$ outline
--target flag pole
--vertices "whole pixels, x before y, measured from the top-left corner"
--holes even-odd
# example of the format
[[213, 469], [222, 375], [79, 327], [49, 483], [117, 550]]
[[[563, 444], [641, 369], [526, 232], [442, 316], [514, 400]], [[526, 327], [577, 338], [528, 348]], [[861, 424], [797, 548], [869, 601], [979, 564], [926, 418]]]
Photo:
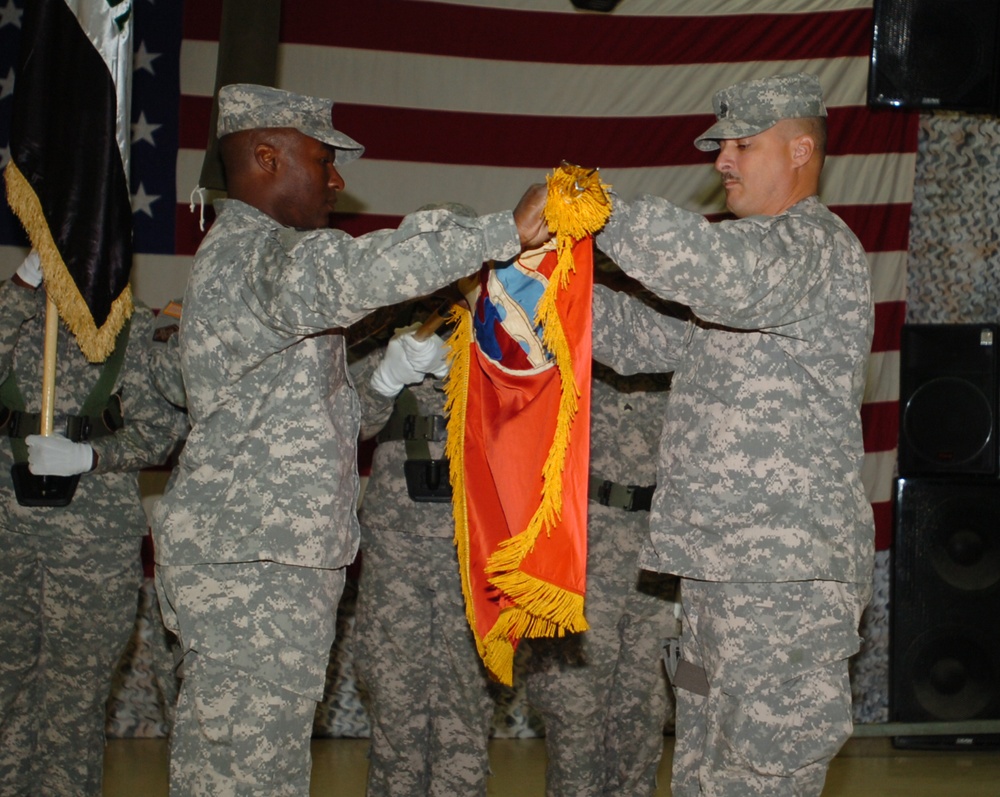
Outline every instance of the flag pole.
[[[72, 501], [80, 476], [36, 475], [30, 472], [29, 461], [16, 461], [11, 468], [11, 476], [17, 501], [21, 506], [38, 507], [60, 507], [68, 505]], [[39, 433], [43, 436], [52, 436], [54, 424], [55, 382], [57, 359], [57, 347], [60, 317], [54, 300], [47, 294], [42, 364], [41, 409], [39, 421]]]
[[49, 296], [46, 303], [46, 319], [43, 355], [43, 368], [40, 423], [40, 435], [45, 436], [51, 436], [53, 432], [54, 420], [55, 388], [55, 374], [56, 370], [59, 315], [55, 303]]
[[428, 317], [414, 333], [414, 338], [418, 341], [426, 340], [440, 328], [448, 319], [453, 306], [464, 299], [471, 309], [475, 303], [475, 298], [478, 294], [479, 280], [477, 274], [457, 280], [456, 286], [460, 295], [457, 300], [447, 300]]
[[426, 340], [444, 324], [447, 318], [440, 308], [426, 319], [415, 332], [413, 336], [415, 340], [420, 341]]

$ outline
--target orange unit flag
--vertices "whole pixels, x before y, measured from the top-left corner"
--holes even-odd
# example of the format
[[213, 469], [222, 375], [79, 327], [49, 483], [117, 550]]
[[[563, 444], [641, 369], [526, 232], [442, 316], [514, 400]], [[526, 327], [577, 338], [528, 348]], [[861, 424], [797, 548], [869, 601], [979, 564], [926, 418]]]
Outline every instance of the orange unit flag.
[[555, 201], [564, 215], [568, 203], [576, 214], [595, 205], [604, 214], [590, 224], [596, 231], [610, 212], [607, 196], [595, 173], [565, 166], [550, 179], [546, 215], [557, 236], [552, 243], [509, 264], [484, 266], [475, 289], [469, 292], [471, 310], [454, 311], [455, 332], [450, 338], [452, 364], [448, 384], [448, 455], [450, 460], [457, 547], [467, 614], [480, 653], [490, 673], [502, 683], [512, 683], [514, 649], [521, 638], [558, 636], [587, 629], [584, 611], [589, 440], [593, 247], [590, 233], [576, 227], [548, 217]]

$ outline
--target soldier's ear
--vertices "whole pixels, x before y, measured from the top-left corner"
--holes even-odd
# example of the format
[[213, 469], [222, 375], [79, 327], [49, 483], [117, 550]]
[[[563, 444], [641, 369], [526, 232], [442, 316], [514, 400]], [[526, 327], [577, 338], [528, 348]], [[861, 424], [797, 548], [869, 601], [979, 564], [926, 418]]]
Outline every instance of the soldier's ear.
[[268, 173], [273, 173], [277, 170], [278, 156], [278, 150], [271, 142], [258, 142], [254, 148], [254, 158], [259, 168]]
[[799, 166], [805, 165], [811, 158], [815, 149], [815, 139], [810, 134], [802, 133], [791, 140], [792, 156], [794, 163]]

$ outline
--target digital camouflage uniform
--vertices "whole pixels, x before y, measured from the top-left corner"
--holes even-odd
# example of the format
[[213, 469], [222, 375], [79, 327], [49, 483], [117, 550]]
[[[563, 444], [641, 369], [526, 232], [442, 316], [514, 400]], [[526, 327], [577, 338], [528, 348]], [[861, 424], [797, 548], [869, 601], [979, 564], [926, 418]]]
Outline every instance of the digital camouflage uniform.
[[[454, 541], [452, 503], [414, 501], [409, 497], [404, 471], [408, 445], [391, 426], [390, 438], [377, 443], [360, 513], [362, 561], [355, 630], [355, 670], [362, 688], [372, 727], [367, 797], [485, 797], [489, 772], [488, 739], [495, 706], [488, 679], [467, 620]], [[366, 374], [357, 381], [362, 408], [362, 437], [370, 437], [383, 429], [395, 402], [372, 389]], [[444, 415], [445, 396], [442, 382], [428, 376], [423, 382], [407, 387], [421, 419]], [[439, 434], [430, 433], [426, 454], [433, 459], [443, 459], [446, 436], [442, 422]], [[366, 365], [382, 360], [378, 353]]]
[[863, 447], [859, 414], [873, 325], [869, 272], [863, 248], [844, 223], [812, 196], [778, 215], [713, 223], [652, 196], [618, 203], [597, 243], [623, 270], [658, 295], [688, 305], [700, 320], [688, 324], [660, 315], [625, 295], [595, 287], [594, 356], [622, 371], [657, 370], [676, 362], [661, 446], [648, 543], [639, 558], [643, 567], [680, 574], [684, 611], [683, 666], [693, 683], [677, 674], [677, 735], [672, 789], [674, 796], [819, 795], [828, 763], [852, 731], [846, 659], [859, 648], [858, 621], [870, 592], [873, 557], [873, 518], [861, 481]]
[[[476, 270], [486, 258], [515, 256], [521, 245], [510, 211], [468, 220], [445, 211], [415, 212], [396, 229], [354, 238], [336, 229], [292, 230], [244, 202], [228, 200], [199, 248], [185, 295], [179, 345], [191, 427], [174, 482], [153, 512], [161, 607], [186, 651], [171, 757], [172, 794], [304, 795], [309, 787], [309, 739], [317, 700], [321, 699], [345, 567], [353, 560], [358, 546], [356, 445], [360, 416], [357, 396], [347, 371], [343, 334], [337, 332], [376, 308], [428, 292]], [[237, 114], [255, 112], [255, 96], [236, 95]], [[220, 136], [233, 114], [223, 113], [220, 98]], [[323, 122], [330, 131], [328, 102]], [[294, 102], [286, 111], [295, 120]]]
[[669, 382], [665, 375], [622, 376], [594, 363], [591, 399], [591, 480], [617, 484], [610, 503], [599, 503], [592, 484], [588, 513], [587, 582], [585, 612], [590, 630], [558, 639], [530, 639], [520, 644], [529, 653], [525, 665], [527, 701], [544, 719], [548, 758], [546, 797], [651, 797], [656, 791], [656, 775], [662, 755], [664, 726], [670, 714], [669, 690], [662, 657], [668, 637], [677, 636], [673, 598], [674, 578], [638, 570], [638, 555], [642, 542], [648, 538], [648, 510], [625, 510], [619, 492], [631, 485], [643, 487], [655, 484], [656, 459]]
[[[138, 470], [162, 462], [183, 432], [184, 416], [160, 398], [151, 381], [148, 361], [152, 342], [152, 313], [137, 307], [132, 317], [125, 357], [113, 389], [120, 397], [124, 426], [114, 434], [91, 441], [100, 458], [97, 470], [82, 474], [71, 502], [66, 507], [28, 507], [17, 503], [11, 478], [13, 457], [7, 419], [0, 442], [0, 538], [3, 552], [0, 565], [0, 794], [20, 797], [100, 795], [104, 752], [105, 707], [115, 665], [133, 631], [141, 576], [140, 545], [148, 526], [139, 495]], [[46, 295], [44, 289], [32, 290], [9, 281], [0, 285], [0, 383], [14, 370], [26, 413], [40, 412]], [[104, 366], [87, 362], [71, 335], [60, 326], [56, 370], [56, 432], [65, 432], [67, 414], [76, 415]]]

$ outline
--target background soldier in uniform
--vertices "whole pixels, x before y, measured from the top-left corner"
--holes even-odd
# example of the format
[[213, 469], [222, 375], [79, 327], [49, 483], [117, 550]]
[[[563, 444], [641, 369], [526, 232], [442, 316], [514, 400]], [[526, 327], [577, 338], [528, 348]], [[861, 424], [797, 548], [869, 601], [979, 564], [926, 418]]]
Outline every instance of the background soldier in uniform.
[[348, 326], [375, 308], [426, 293], [473, 271], [491, 256], [509, 257], [549, 236], [541, 216], [546, 194], [544, 186], [530, 188], [516, 210], [468, 219], [441, 210], [412, 214], [396, 229], [355, 238], [326, 226], [344, 182], [337, 168], [361, 154], [361, 146], [331, 126], [332, 102], [261, 86], [231, 85], [219, 90], [218, 130], [229, 197], [197, 253], [185, 296], [179, 343], [191, 428], [175, 480], [153, 512], [161, 608], [182, 641], [185, 657], [171, 751], [171, 782], [173, 795], [302, 795], [309, 792], [309, 741], [316, 704], [322, 696], [338, 601], [358, 544], [356, 443], [359, 429], [359, 403], [347, 371], [343, 335], [331, 330]]
[[591, 399], [590, 502], [588, 508], [586, 614], [590, 630], [558, 639], [532, 639], [521, 642], [528, 655], [525, 662], [526, 697], [545, 722], [547, 760], [546, 797], [651, 797], [657, 790], [656, 776], [663, 750], [663, 731], [672, 710], [663, 660], [666, 639], [677, 634], [673, 598], [675, 578], [638, 570], [639, 547], [648, 536], [648, 512], [656, 476], [655, 465], [669, 382], [667, 375], [621, 376], [594, 362]]
[[676, 667], [677, 731], [671, 788], [674, 797], [820, 796], [829, 762], [853, 731], [847, 660], [859, 647], [858, 622], [871, 590], [874, 533], [872, 513], [860, 478], [863, 456], [860, 411], [873, 326], [869, 271], [864, 251], [854, 234], [816, 196], [826, 148], [825, 108], [818, 79], [798, 73], [745, 82], [716, 93], [713, 101], [717, 122], [694, 143], [703, 150], [719, 150], [716, 162], [734, 219], [715, 224], [653, 196], [618, 204], [597, 243], [623, 270], [659, 296], [688, 305], [697, 318], [689, 324], [659, 314], [624, 295], [595, 288], [595, 356], [623, 371], [662, 370], [665, 359], [676, 362], [650, 521], [650, 540], [639, 559], [643, 567], [680, 574], [684, 610], [681, 658]]
[[360, 513], [362, 560], [356, 619], [355, 670], [365, 695], [372, 727], [367, 797], [485, 797], [489, 772], [488, 741], [495, 705], [487, 675], [467, 621], [455, 545], [448, 463], [443, 454], [446, 441], [444, 378], [448, 372], [441, 339], [436, 334], [418, 342], [411, 327], [399, 331], [383, 353], [368, 358], [365, 377], [357, 379], [362, 409], [362, 437], [379, 435]]
[[[104, 753], [105, 708], [115, 665], [133, 630], [141, 576], [140, 545], [148, 525], [139, 497], [138, 470], [162, 463], [185, 430], [186, 417], [161, 398], [152, 383], [148, 357], [153, 344], [153, 318], [149, 309], [137, 307], [119, 338], [120, 349], [104, 363], [89, 364], [66, 328], [59, 327], [55, 431], [72, 426], [74, 441], [61, 435], [38, 437], [46, 300], [37, 256], [33, 251], [11, 280], [0, 286], [0, 412], [5, 440], [0, 441], [0, 651], [0, 792], [13, 797], [41, 795], [100, 796]], [[15, 460], [27, 461], [34, 475], [81, 476], [69, 504], [64, 506], [21, 505], [16, 498], [11, 473]], [[86, 425], [90, 431], [81, 438], [78, 430]]]

